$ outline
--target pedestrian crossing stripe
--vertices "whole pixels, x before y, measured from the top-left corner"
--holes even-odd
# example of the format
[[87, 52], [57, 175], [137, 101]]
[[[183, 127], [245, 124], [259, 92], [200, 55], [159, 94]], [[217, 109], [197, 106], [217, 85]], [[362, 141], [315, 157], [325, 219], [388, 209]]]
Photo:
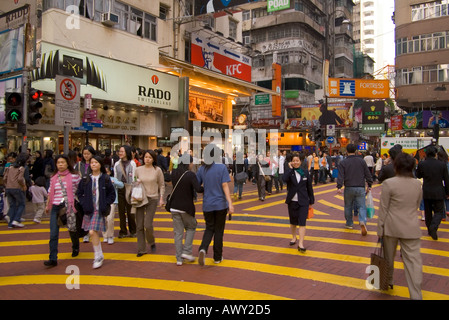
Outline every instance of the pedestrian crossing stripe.
[[[237, 300], [293, 300], [285, 297], [253, 291], [214, 285], [197, 283], [185, 281], [178, 281], [143, 278], [124, 277], [116, 276], [80, 275], [82, 285], [91, 285], [106, 286], [131, 287], [145, 289], [180, 292], [187, 293], [220, 299]], [[29, 285], [46, 285], [50, 284], [61, 285], [66, 285], [67, 275], [26, 275], [22, 276], [0, 277], [0, 286]]]
[[[220, 298], [224, 299], [241, 300], [246, 300], [250, 297], [256, 300], [266, 299], [265, 300], [280, 299], [281, 297], [258, 292], [254, 292], [253, 296], [246, 296], [253, 293], [245, 290], [210, 285], [193, 282], [187, 282], [192, 287], [189, 291], [179, 286], [181, 281], [160, 280], [143, 278], [100, 276], [83, 275], [82, 276], [82, 283], [86, 285], [118, 286], [144, 288], [158, 290], [164, 290], [184, 292], [210, 296], [213, 291], [215, 294], [222, 293]], [[366, 280], [311, 270], [252, 262], [232, 260], [225, 260], [216, 267], [239, 269], [250, 271], [259, 272], [321, 282], [334, 285], [372, 291], [366, 287]], [[59, 284], [64, 284], [68, 276], [42, 275], [33, 275], [31, 276], [22, 276], [0, 277], [0, 286], [16, 285]], [[127, 261], [173, 263], [175, 258], [170, 256], [153, 254], [143, 256], [138, 258], [133, 254], [104, 253], [105, 260], [114, 260]], [[395, 285], [394, 289], [382, 293], [406, 298], [410, 296], [407, 287]], [[449, 295], [432, 292], [423, 290], [423, 299], [436, 300], [449, 300]], [[60, 260], [68, 259], [75, 261], [81, 259], [93, 259], [93, 253], [81, 253], [77, 259], [69, 258], [69, 254], [60, 254]], [[23, 259], [26, 261], [42, 261], [47, 256], [36, 254], [27, 256], [16, 256], [18, 260]], [[212, 259], [206, 259], [207, 264], [213, 264]], [[229, 291], [229, 295], [225, 296], [222, 290]], [[106, 281], [96, 281], [103, 277]], [[203, 290], [205, 285], [210, 291]], [[121, 279], [115, 283], [114, 279]], [[151, 281], [157, 281], [156, 285]], [[221, 290], [211, 290], [213, 288]], [[138, 287], [135, 283], [139, 283]]]

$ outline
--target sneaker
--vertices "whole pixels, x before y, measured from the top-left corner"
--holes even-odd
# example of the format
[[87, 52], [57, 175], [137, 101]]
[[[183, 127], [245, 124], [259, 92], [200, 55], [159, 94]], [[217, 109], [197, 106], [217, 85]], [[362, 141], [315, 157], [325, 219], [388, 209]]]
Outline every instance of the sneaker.
[[353, 229], [353, 225], [345, 225], [345, 228], [348, 229]]
[[83, 243], [89, 243], [89, 239], [90, 239], [89, 235], [87, 235], [83, 237]]
[[177, 261], [176, 265], [177, 263], [177, 266], [182, 266], [183, 262], [181, 261]]
[[42, 222], [40, 220], [34, 219], [33, 218], [33, 222], [37, 224], [40, 224]]
[[14, 221], [10, 224], [14, 227], [21, 228], [23, 228], [25, 225], [16, 221]]
[[200, 266], [204, 266], [205, 262], [205, 257], [206, 253], [204, 249], [201, 249], [199, 252], [198, 258], [198, 262]]
[[366, 236], [367, 234], [367, 230], [365, 225], [363, 224], [361, 224], [361, 232], [362, 236]]
[[221, 263], [223, 261], [223, 257], [222, 256], [220, 260], [214, 260], [214, 263], [217, 264]]
[[195, 257], [191, 255], [187, 254], [182, 254], [181, 257], [183, 259], [185, 259], [189, 261], [189, 262], [193, 262], [195, 261]]
[[100, 257], [95, 259], [93, 263], [93, 269], [96, 269], [101, 267], [103, 263], [104, 259], [104, 257], [102, 256]]
[[107, 238], [107, 243], [110, 245], [114, 244], [114, 237], [111, 237]]
[[108, 242], [108, 238], [106, 237], [105, 236], [103, 242], [106, 243]]
[[4, 215], [4, 217], [3, 217], [5, 221], [9, 224], [10, 222], [10, 217], [8, 215]]

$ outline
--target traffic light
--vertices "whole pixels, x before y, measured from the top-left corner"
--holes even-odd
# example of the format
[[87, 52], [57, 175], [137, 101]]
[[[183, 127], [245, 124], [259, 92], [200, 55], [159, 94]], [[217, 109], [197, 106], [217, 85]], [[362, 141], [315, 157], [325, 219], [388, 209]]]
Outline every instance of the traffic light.
[[43, 95], [42, 91], [31, 89], [29, 97], [28, 114], [28, 123], [31, 125], [38, 124], [40, 119], [42, 118], [42, 114], [38, 111], [43, 105], [40, 101], [40, 99]]
[[317, 130], [316, 128], [315, 135], [315, 141], [321, 141], [322, 139], [322, 131], [319, 127]]
[[17, 123], [21, 122], [22, 118], [22, 114], [23, 106], [22, 104], [23, 100], [22, 95], [21, 93], [13, 92], [7, 92], [5, 95], [5, 102], [6, 108], [5, 106], [6, 121], [12, 123]]
[[311, 133], [309, 137], [311, 141], [315, 141], [316, 131], [316, 129], [314, 128], [312, 128]]

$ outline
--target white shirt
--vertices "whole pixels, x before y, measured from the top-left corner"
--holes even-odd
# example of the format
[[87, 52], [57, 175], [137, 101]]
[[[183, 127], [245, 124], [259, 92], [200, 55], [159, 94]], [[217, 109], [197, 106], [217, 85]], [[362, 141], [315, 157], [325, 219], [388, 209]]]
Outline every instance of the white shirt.
[[[100, 175], [97, 176], [91, 175], [92, 183], [92, 187], [93, 187], [95, 183], [96, 189], [95, 193], [96, 195], [95, 202], [96, 208], [98, 211], [99, 201], [99, 179]], [[93, 188], [92, 191], [93, 193]]]
[[[298, 183], [301, 181], [301, 175], [295, 170], [294, 170], [296, 178]], [[296, 192], [295, 194], [291, 201], [295, 201], [297, 202], [298, 200], [298, 196]]]
[[283, 174], [284, 172], [284, 168], [285, 158], [282, 154], [279, 158], [279, 174]]

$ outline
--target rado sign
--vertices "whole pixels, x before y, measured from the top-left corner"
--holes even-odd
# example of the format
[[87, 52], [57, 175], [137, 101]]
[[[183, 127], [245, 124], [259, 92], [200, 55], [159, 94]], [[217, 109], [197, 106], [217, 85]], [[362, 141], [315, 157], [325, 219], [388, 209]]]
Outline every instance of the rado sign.
[[[106, 58], [66, 48], [62, 48], [55, 45], [42, 42], [42, 61], [58, 61], [58, 73], [64, 75], [82, 79], [86, 76], [86, 81], [81, 83], [81, 96], [87, 93], [92, 95], [93, 99], [145, 106], [168, 110], [179, 111], [179, 77], [151, 69]], [[33, 77], [33, 88], [48, 92], [55, 92], [55, 83], [49, 80], [55, 75], [48, 75], [47, 71], [52, 64], [44, 63], [36, 72], [40, 77]], [[89, 72], [89, 66], [95, 66], [94, 72]], [[74, 63], [80, 72], [74, 73]], [[95, 83], [89, 82], [90, 78], [99, 80]], [[59, 52], [59, 59], [52, 58]]]

